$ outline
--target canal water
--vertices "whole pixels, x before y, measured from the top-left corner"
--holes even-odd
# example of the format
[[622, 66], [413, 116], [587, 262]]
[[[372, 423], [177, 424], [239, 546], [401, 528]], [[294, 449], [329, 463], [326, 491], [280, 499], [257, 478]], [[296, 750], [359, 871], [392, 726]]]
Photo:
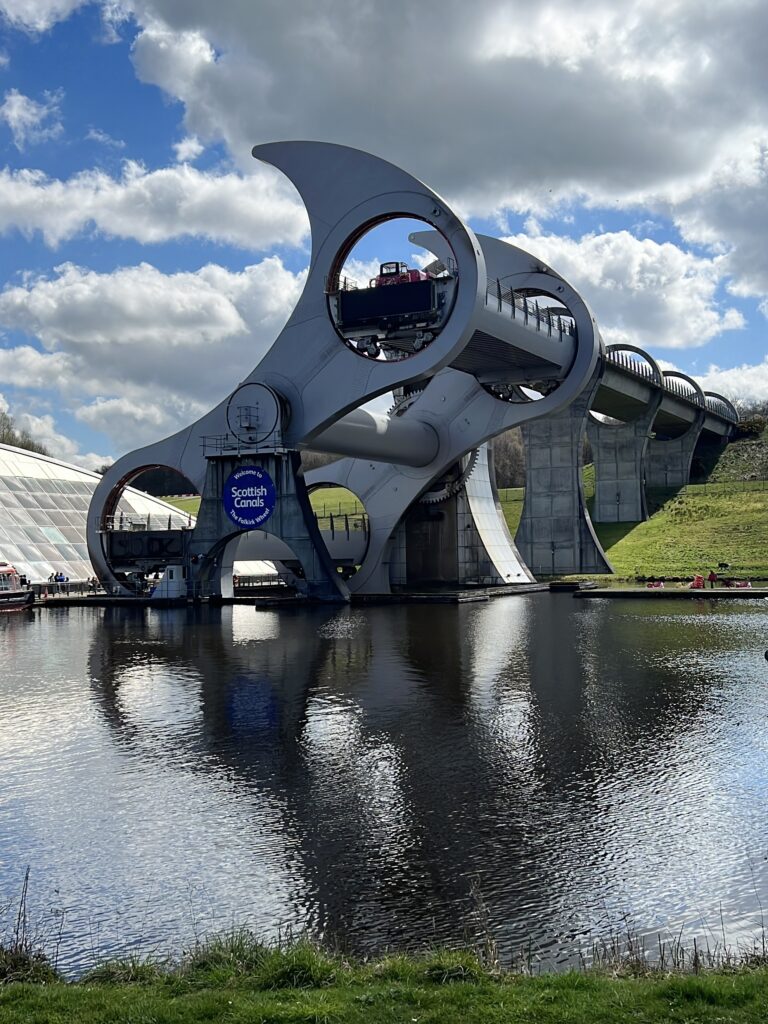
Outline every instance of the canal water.
[[11, 925], [28, 865], [30, 926], [72, 974], [105, 956], [181, 950], [208, 934], [246, 925], [267, 938], [307, 928], [360, 952], [458, 942], [492, 931], [506, 957], [524, 949], [535, 961], [566, 963], [626, 930], [739, 945], [759, 936], [768, 888], [768, 602], [575, 600], [569, 595], [534, 594], [479, 604], [255, 611], [252, 607], [183, 610], [59, 609], [0, 615], [0, 927]]

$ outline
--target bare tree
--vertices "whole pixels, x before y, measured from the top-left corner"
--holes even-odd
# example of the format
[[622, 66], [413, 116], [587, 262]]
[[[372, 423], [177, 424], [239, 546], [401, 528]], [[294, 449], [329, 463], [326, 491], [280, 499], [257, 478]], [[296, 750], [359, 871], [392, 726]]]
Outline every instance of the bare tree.
[[493, 442], [494, 463], [496, 472], [496, 483], [499, 488], [525, 486], [525, 452], [520, 429], [515, 428], [496, 437]]
[[11, 416], [6, 411], [0, 411], [0, 443], [23, 449], [43, 455], [50, 455], [49, 451], [45, 447], [34, 440], [27, 430], [17, 430]]

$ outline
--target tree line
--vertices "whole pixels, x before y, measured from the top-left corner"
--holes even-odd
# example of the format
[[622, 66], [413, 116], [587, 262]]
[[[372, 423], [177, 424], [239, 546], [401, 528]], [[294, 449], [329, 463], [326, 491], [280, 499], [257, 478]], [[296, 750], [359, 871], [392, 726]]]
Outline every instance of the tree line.
[[0, 410], [0, 443], [18, 448], [24, 449], [39, 454], [49, 456], [49, 451], [41, 444], [35, 441], [27, 430], [16, 428], [13, 418], [5, 411]]

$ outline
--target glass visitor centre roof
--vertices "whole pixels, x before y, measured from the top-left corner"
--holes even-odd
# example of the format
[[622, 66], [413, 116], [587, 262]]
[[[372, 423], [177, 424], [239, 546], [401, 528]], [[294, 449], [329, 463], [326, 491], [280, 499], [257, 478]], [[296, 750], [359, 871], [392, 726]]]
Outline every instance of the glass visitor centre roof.
[[[0, 560], [11, 563], [32, 582], [44, 582], [53, 573], [62, 573], [72, 581], [86, 580], [94, 575], [86, 545], [86, 519], [91, 497], [100, 479], [98, 474], [28, 451], [0, 444]], [[170, 528], [179, 529], [189, 524], [189, 517], [161, 500], [127, 487], [117, 509], [127, 515], [161, 514], [170, 518]]]

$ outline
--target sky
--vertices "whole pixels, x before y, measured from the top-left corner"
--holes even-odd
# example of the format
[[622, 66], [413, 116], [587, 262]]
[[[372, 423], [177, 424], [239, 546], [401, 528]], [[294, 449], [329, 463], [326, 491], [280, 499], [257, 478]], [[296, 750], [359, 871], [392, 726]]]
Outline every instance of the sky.
[[[211, 408], [251, 371], [281, 329], [300, 294], [309, 256], [308, 222], [297, 192], [278, 172], [253, 160], [253, 145], [283, 139], [312, 139], [354, 146], [397, 163], [443, 196], [475, 230], [505, 238], [541, 257], [576, 286], [594, 312], [606, 343], [632, 343], [735, 401], [768, 400], [765, 334], [768, 312], [768, 64], [768, 5], [762, 0], [647, 0], [439, 1], [322, 0], [0, 0], [0, 406], [59, 458], [92, 468], [173, 432]], [[379, 235], [355, 254], [366, 267], [387, 259], [417, 260], [407, 240]]]

